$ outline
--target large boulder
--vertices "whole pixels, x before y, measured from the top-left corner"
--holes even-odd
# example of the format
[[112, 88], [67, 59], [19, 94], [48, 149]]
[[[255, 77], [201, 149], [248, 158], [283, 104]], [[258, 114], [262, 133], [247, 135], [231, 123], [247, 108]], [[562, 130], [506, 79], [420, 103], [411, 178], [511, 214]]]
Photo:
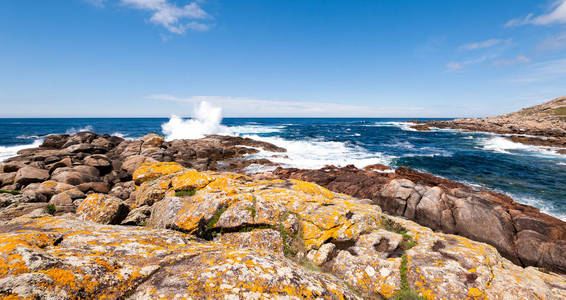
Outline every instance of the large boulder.
[[15, 176], [14, 182], [19, 185], [25, 186], [31, 183], [37, 182], [41, 182], [49, 178], [49, 171], [29, 166], [25, 166], [18, 170]]

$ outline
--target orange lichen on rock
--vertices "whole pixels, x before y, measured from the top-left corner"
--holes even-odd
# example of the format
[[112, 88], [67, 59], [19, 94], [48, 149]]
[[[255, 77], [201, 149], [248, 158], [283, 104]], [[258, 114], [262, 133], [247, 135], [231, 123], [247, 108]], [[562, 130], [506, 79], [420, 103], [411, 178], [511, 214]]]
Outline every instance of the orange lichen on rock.
[[133, 174], [132, 177], [136, 184], [140, 184], [146, 181], [152, 180], [160, 177], [166, 175], [182, 171], [184, 168], [180, 164], [173, 162], [153, 162], [149, 163], [144, 163], [139, 166], [138, 167]]

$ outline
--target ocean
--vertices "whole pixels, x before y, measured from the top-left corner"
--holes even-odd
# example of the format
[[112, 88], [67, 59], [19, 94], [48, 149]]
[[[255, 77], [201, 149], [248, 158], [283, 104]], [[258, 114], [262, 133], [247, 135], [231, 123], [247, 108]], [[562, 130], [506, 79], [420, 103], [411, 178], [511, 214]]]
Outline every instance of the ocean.
[[[46, 135], [57, 133], [75, 133], [81, 131], [91, 131], [101, 134], [107, 133], [125, 138], [135, 139], [152, 132], [162, 134], [169, 140], [177, 138], [196, 138], [212, 133], [243, 136], [273, 143], [288, 150], [285, 156], [263, 151], [250, 157], [257, 158], [264, 157], [288, 167], [307, 168], [319, 168], [330, 164], [340, 166], [352, 164], [360, 168], [372, 164], [383, 164], [393, 167], [408, 166], [417, 170], [478, 187], [483, 187], [507, 194], [518, 202], [534, 206], [551, 215], [566, 221], [566, 156], [554, 153], [555, 149], [518, 144], [507, 140], [499, 135], [484, 133], [470, 133], [443, 129], [421, 132], [411, 129], [409, 119], [276, 118], [221, 118], [220, 112], [210, 108], [193, 119], [169, 118], [92, 118], [0, 119], [0, 161], [15, 155], [18, 150], [38, 146]], [[250, 171], [260, 171], [266, 168], [252, 165]]]

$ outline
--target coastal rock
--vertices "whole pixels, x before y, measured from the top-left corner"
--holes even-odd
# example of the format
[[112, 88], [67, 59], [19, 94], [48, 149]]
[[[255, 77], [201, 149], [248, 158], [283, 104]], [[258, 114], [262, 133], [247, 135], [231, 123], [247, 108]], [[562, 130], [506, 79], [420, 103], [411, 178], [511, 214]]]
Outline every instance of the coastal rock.
[[49, 178], [49, 171], [40, 169], [29, 166], [26, 166], [19, 169], [16, 173], [14, 180], [16, 184], [23, 186], [36, 182], [41, 182]]
[[77, 209], [77, 215], [82, 219], [104, 224], [118, 224], [128, 215], [129, 209], [120, 199], [114, 197], [101, 194], [90, 194], [80, 205]]
[[156, 162], [156, 160], [142, 155], [132, 155], [134, 156], [130, 156], [122, 163], [121, 168], [123, 170], [129, 175], [132, 176], [134, 172], [137, 168], [140, 165], [147, 162]]
[[566, 223], [560, 220], [539, 212], [536, 208], [516, 203], [506, 195], [487, 191], [476, 191], [467, 186], [428, 174], [420, 173], [405, 167], [400, 167], [393, 173], [382, 173], [358, 169], [354, 167], [337, 168], [329, 167], [319, 170], [277, 169], [272, 173], [281, 178], [292, 178], [317, 182], [333, 191], [357, 197], [370, 199], [380, 206], [387, 213], [407, 218], [432, 229], [462, 236], [492, 245], [504, 256], [520, 266], [535, 266], [561, 273], [566, 273]]
[[[383, 215], [378, 206], [366, 204], [362, 201], [329, 191], [315, 184], [297, 180], [253, 180], [248, 177], [230, 173], [184, 171], [168, 174], [151, 181], [158, 182], [190, 172], [194, 176], [187, 176], [187, 184], [191, 183], [194, 193], [177, 197], [171, 195], [175, 190], [172, 184], [164, 194], [160, 185], [150, 185], [164, 195], [152, 207], [152, 214], [146, 226], [153, 228], [171, 228], [203, 238], [239, 247], [260, 250], [276, 251], [271, 238], [262, 237], [263, 243], [254, 243], [254, 235], [268, 233], [277, 239], [281, 236], [282, 252], [290, 259], [300, 263], [301, 257], [308, 259], [310, 264], [345, 282], [366, 297], [392, 297], [400, 291], [402, 282], [401, 270], [407, 268], [407, 285], [419, 294], [431, 298], [464, 298], [476, 292], [489, 298], [520, 296], [531, 297], [555, 297], [566, 289], [566, 282], [559, 276], [545, 274], [534, 269], [523, 269], [502, 258], [496, 249], [490, 246], [455, 236], [438, 233], [409, 221]], [[514, 281], [501, 281], [497, 287], [488, 283], [494, 280], [491, 270], [497, 266], [505, 266], [498, 272], [501, 277], [518, 276], [521, 283]], [[422, 194], [432, 201], [441, 201], [443, 195], [439, 188], [430, 188]], [[523, 284], [533, 275], [538, 278], [532, 285]], [[440, 286], [436, 282], [440, 277], [449, 279]], [[143, 167], [145, 172], [152, 172], [149, 164]], [[201, 178], [206, 178], [206, 184], [197, 184]], [[419, 186], [406, 182], [401, 186]], [[547, 288], [550, 283], [556, 288]], [[295, 221], [288, 221], [292, 215]]]
[[162, 146], [165, 141], [163, 137], [157, 134], [151, 133], [153, 134], [148, 134], [139, 139], [143, 142], [142, 147], [142, 148], [157, 147], [158, 147]]
[[112, 169], [111, 163], [110, 159], [106, 156], [101, 154], [94, 154], [96, 155], [91, 155], [86, 157], [84, 160], [84, 164], [88, 166], [94, 167], [96, 168], [103, 174], [107, 173], [108, 171]]
[[147, 206], [143, 206], [132, 209], [121, 223], [123, 225], [130, 225], [145, 226], [151, 214], [151, 207], [146, 205]]
[[[53, 217], [38, 213], [30, 213], [0, 223], [0, 279], [0, 295], [39, 298], [49, 297], [62, 299], [103, 297], [114, 298], [214, 298], [223, 297], [246, 298], [273, 298], [283, 295], [294, 298], [338, 298], [342, 299], [389, 298], [401, 294], [420, 295], [428, 299], [439, 298], [453, 299], [474, 298], [504, 299], [533, 298], [558, 299], [566, 297], [566, 279], [558, 275], [544, 273], [534, 268], [520, 268], [502, 257], [494, 247], [457, 236], [435, 232], [414, 222], [382, 214], [379, 207], [345, 195], [332, 192], [315, 184], [298, 180], [256, 180], [234, 173], [208, 171], [194, 174], [189, 178], [209, 178], [207, 185], [194, 184], [195, 192], [172, 197], [173, 187], [152, 206], [151, 216], [145, 227], [103, 225], [87, 221], [116, 210], [119, 199], [97, 194], [89, 195], [80, 206], [78, 220], [71, 215]], [[184, 169], [179, 173], [168, 174], [142, 182], [158, 181], [192, 171]], [[145, 165], [143, 170], [152, 174], [152, 166]], [[148, 211], [148, 206], [141, 206], [139, 212]]]
[[0, 187], [14, 184], [15, 179], [16, 175], [16, 172], [11, 172], [9, 173], [0, 173]]
[[[516, 142], [540, 146], [546, 146], [566, 148], [566, 97], [560, 97], [539, 105], [521, 109], [520, 111], [494, 117], [463, 119], [458, 119], [443, 121], [430, 121], [420, 122], [412, 128], [419, 130], [430, 130], [430, 127], [458, 129], [466, 131], [479, 131], [503, 134], [511, 134], [515, 135], [506, 138]], [[566, 150], [562, 148], [560, 152], [565, 152]]]
[[241, 248], [248, 248], [268, 251], [276, 254], [283, 255], [283, 241], [280, 232], [272, 229], [254, 229], [248, 232], [238, 232], [219, 235], [215, 240], [220, 243]]

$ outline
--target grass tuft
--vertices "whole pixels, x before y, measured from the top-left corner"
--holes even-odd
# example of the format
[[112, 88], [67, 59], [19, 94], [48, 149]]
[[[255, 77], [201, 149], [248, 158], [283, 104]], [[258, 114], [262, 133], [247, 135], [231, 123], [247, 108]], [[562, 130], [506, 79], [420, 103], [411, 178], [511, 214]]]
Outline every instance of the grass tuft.
[[222, 214], [226, 211], [228, 207], [226, 206], [221, 206], [215, 213], [211, 219], [209, 221], [207, 225], [207, 229], [210, 230], [211, 230], [218, 221]]
[[180, 191], [175, 191], [175, 196], [177, 197], [190, 196], [194, 196], [196, 192], [196, 190], [178, 190]]
[[56, 208], [54, 204], [49, 204], [47, 207], [48, 213], [52, 215], [54, 215], [56, 211]]
[[15, 195], [19, 195], [20, 193], [20, 191], [14, 190], [1, 190], [0, 188], [0, 194], [3, 193], [5, 193]]

